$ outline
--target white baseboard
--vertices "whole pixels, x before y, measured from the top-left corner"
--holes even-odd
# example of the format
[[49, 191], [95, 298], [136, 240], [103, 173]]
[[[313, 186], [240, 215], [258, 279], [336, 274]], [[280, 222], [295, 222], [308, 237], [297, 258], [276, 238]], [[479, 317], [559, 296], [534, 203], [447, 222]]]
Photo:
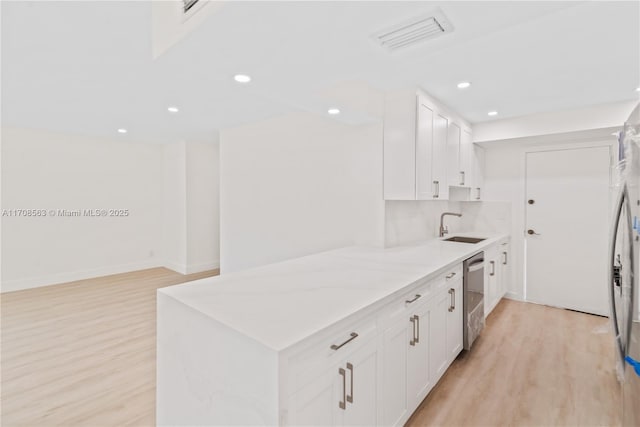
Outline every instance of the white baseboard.
[[187, 265], [170, 262], [165, 262], [164, 267], [184, 275], [196, 273], [209, 270], [220, 268], [220, 264], [219, 260], [214, 262], [209, 263], [195, 264]]
[[8, 292], [70, 282], [115, 274], [116, 274], [164, 266], [161, 260], [151, 260], [147, 261], [111, 266], [65, 273], [59, 273], [50, 275], [10, 280], [3, 280], [0, 286], [0, 293]]
[[504, 296], [504, 298], [517, 301], [524, 301], [524, 299], [518, 294], [514, 292], [510, 291], [508, 291]]

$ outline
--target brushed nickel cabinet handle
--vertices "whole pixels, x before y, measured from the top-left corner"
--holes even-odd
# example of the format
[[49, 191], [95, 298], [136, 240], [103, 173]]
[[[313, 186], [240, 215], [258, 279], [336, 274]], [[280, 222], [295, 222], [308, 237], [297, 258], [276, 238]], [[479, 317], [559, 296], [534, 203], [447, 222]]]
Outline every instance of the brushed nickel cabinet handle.
[[439, 181], [434, 180], [433, 183], [435, 185], [435, 189], [433, 197], [436, 198], [440, 197], [439, 196]]
[[354, 389], [353, 390], [354, 382], [354, 377], [353, 379], [354, 373], [354, 369], [352, 364], [351, 363], [347, 363], [346, 367], [350, 372], [350, 392], [351, 393], [346, 396], [346, 401], [350, 403], [353, 403]]
[[453, 312], [455, 308], [455, 291], [452, 287], [448, 292], [449, 293], [451, 298], [450, 301], [450, 306], [448, 309], [449, 312]]
[[329, 347], [333, 350], [337, 350], [339, 349], [353, 340], [358, 337], [358, 334], [354, 332], [353, 332], [350, 334], [350, 338], [338, 345], [334, 344]]
[[445, 277], [447, 278], [445, 279], [450, 279], [454, 277], [456, 274], [457, 273], [453, 272], [451, 273]]
[[507, 265], [508, 261], [508, 255], [506, 251], [504, 251], [503, 254], [504, 258], [503, 265]]
[[415, 346], [416, 342], [417, 344], [416, 335], [416, 321], [415, 316], [411, 316], [413, 317], [410, 317], [410, 321], [412, 324], [412, 338], [409, 343], [411, 346]]
[[477, 187], [476, 189], [477, 191], [477, 195], [476, 200], [480, 200], [481, 198], [481, 188]]
[[342, 377], [343, 385], [343, 394], [342, 401], [339, 401], [339, 408], [345, 410], [346, 408], [346, 372], [343, 368], [339, 368], [339, 373]]
[[420, 337], [420, 320], [418, 315], [414, 315], [414, 316], [416, 323], [416, 334], [415, 343], [419, 343]]
[[491, 271], [490, 276], [494, 276], [495, 274], [495, 261], [490, 261], [491, 267]]
[[465, 183], [465, 173], [464, 171], [460, 171], [461, 179], [460, 185], [464, 185]]
[[422, 296], [420, 294], [416, 294], [415, 297], [409, 300], [405, 300], [406, 305], [407, 304], [410, 304], [414, 302]]

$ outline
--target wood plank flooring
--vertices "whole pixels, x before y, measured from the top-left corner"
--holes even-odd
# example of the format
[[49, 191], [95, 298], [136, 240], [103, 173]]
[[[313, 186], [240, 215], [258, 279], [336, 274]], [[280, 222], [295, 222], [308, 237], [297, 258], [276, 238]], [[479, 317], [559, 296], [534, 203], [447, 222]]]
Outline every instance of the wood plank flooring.
[[503, 300], [487, 320], [487, 326], [471, 352], [461, 354], [408, 422], [407, 426], [617, 426], [621, 423], [621, 391], [615, 376], [613, 343], [608, 318], [533, 304]]
[[167, 286], [218, 274], [217, 270], [185, 276], [163, 268], [152, 269], [3, 294], [0, 296], [1, 320], [1, 341], [0, 360], [1, 388], [1, 426], [155, 426], [155, 357], [156, 289]]
[[[5, 294], [1, 294], [1, 426], [153, 426], [155, 421], [155, 289], [216, 274], [215, 270], [187, 277], [163, 268], [142, 271]], [[409, 421], [407, 426], [614, 426], [620, 424], [619, 389], [613, 371], [614, 356], [607, 319], [559, 309], [504, 300], [495, 310], [472, 352], [459, 357]]]

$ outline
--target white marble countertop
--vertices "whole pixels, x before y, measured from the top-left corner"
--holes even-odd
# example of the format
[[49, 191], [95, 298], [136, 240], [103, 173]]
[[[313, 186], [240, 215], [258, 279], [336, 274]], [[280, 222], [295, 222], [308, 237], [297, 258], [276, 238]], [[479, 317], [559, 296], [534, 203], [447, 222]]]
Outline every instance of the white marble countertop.
[[473, 232], [454, 235], [487, 238], [478, 244], [446, 242], [441, 239], [434, 239], [410, 245], [385, 249], [372, 247], [347, 247], [252, 269], [194, 281], [179, 285], [163, 288], [158, 291], [247, 336], [276, 351], [281, 351], [359, 311], [411, 285], [417, 281], [435, 275], [448, 266], [461, 261], [506, 237], [502, 234]]

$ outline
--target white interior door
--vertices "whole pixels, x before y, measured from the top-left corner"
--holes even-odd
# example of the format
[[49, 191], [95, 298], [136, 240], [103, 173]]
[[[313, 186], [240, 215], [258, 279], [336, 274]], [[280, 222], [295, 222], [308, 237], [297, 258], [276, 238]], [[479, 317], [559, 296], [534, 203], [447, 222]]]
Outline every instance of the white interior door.
[[533, 302], [602, 315], [608, 315], [608, 298], [605, 287], [608, 243], [610, 175], [610, 148], [606, 146], [526, 153], [526, 299]]

